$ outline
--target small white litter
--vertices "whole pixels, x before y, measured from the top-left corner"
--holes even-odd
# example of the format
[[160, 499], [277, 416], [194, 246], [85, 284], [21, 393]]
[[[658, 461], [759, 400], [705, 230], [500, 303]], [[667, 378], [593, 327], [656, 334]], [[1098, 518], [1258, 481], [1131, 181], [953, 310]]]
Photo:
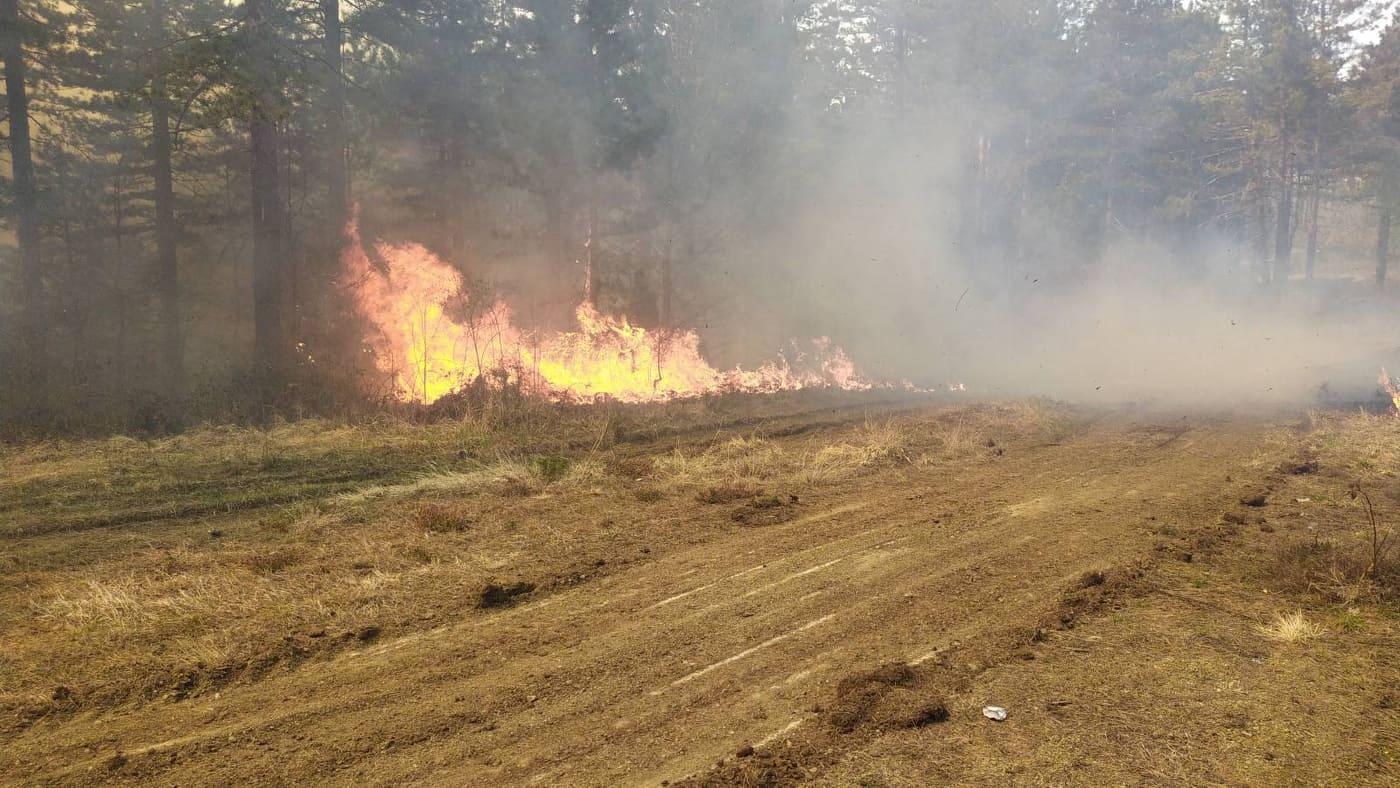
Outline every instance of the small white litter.
[[1304, 503], [1310, 503], [1312, 499], [1309, 497], [1296, 498], [1296, 502], [1301, 504]]
[[1008, 713], [1005, 708], [997, 706], [985, 706], [982, 710], [983, 715], [989, 719], [1000, 722], [1007, 719]]

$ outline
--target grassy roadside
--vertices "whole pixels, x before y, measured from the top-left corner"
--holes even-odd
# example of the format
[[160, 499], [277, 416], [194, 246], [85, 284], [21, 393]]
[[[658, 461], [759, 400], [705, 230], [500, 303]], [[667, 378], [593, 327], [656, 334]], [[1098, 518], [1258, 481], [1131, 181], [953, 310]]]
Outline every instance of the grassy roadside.
[[[123, 440], [25, 447], [7, 454], [3, 504], [23, 516], [0, 532], [6, 547], [0, 590], [0, 621], [10, 637], [0, 657], [0, 700], [20, 726], [44, 717], [126, 701], [179, 699], [298, 665], [363, 643], [453, 622], [526, 593], [546, 593], [661, 554], [670, 546], [744, 525], [737, 516], [784, 517], [788, 496], [823, 495], [882, 467], [983, 462], [1003, 443], [1052, 438], [1065, 428], [1066, 413], [1049, 405], [1023, 404], [920, 410], [868, 419], [857, 410], [811, 415], [719, 412], [672, 420], [663, 439], [653, 413], [584, 415], [576, 422], [505, 429], [463, 424], [342, 426], [308, 421], [263, 431], [216, 429], [151, 443]], [[144, 512], [121, 523], [78, 526], [117, 512]]]

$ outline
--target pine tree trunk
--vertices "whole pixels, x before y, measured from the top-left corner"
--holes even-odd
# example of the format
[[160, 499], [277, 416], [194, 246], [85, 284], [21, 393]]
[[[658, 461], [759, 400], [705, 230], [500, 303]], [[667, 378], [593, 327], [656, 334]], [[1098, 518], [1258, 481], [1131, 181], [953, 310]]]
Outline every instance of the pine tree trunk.
[[664, 332], [670, 330], [674, 326], [673, 305], [673, 280], [674, 250], [675, 240], [674, 236], [675, 228], [673, 222], [667, 222], [667, 237], [661, 263], [660, 278], [660, 306], [659, 323]]
[[[1322, 168], [1322, 152], [1321, 109], [1318, 109], [1318, 127], [1314, 133], [1311, 168], [1312, 184], [1308, 210], [1308, 238], [1305, 275], [1308, 282], [1314, 279], [1319, 247], [1320, 204], [1323, 183]], [[1327, 13], [1325, 2], [1322, 8], [1322, 15]]]
[[[253, 254], [254, 361], [265, 404], [271, 404], [282, 388], [286, 355], [282, 314], [282, 234], [278, 132], [273, 112], [273, 94], [264, 78], [255, 86], [250, 116], [251, 170], [251, 194]], [[249, 60], [255, 70], [265, 65], [259, 55], [266, 56], [270, 47], [261, 46], [269, 34], [262, 0], [245, 0], [253, 48]]]
[[347, 136], [345, 122], [345, 91], [342, 55], [343, 39], [339, 0], [322, 0], [321, 5], [324, 25], [323, 54], [327, 66], [326, 103], [326, 120], [328, 220], [334, 228], [337, 238], [348, 218], [349, 204], [349, 187], [347, 169]]
[[1309, 225], [1306, 264], [1306, 277], [1310, 282], [1314, 279], [1319, 250], [1320, 215], [1321, 185], [1315, 183], [1311, 195], [1308, 220]]
[[1271, 271], [1268, 250], [1268, 236], [1270, 224], [1270, 200], [1267, 194], [1263, 193], [1262, 186], [1256, 186], [1259, 192], [1256, 196], [1255, 203], [1255, 211], [1254, 252], [1252, 258], [1256, 279], [1261, 284], [1268, 284]]
[[1292, 168], [1287, 146], [1285, 145], [1281, 164], [1280, 193], [1275, 228], [1275, 242], [1272, 280], [1275, 285], [1281, 287], [1286, 283], [1290, 272], [1293, 241], [1293, 212], [1294, 192]]
[[596, 176], [590, 179], [591, 188], [586, 216], [587, 225], [584, 252], [585, 300], [596, 308], [599, 302], [600, 292], [600, 259], [596, 254], [597, 236], [597, 201]]
[[1376, 254], [1376, 281], [1378, 289], [1385, 289], [1387, 281], [1389, 252], [1393, 210], [1388, 206], [1383, 205], [1378, 228]]
[[[116, 334], [113, 361], [115, 372], [111, 379], [112, 386], [110, 394], [114, 399], [127, 394], [127, 353], [129, 321], [129, 312], [126, 283], [120, 273], [120, 264], [108, 257], [109, 274], [115, 283], [113, 296], [116, 321]], [[113, 219], [112, 232], [114, 245], [117, 253], [114, 257], [117, 261], [123, 259], [125, 204], [122, 179], [119, 175], [114, 181], [113, 198]]]
[[[161, 309], [161, 356], [164, 394], [172, 403], [171, 412], [178, 415], [184, 404], [183, 333], [177, 249], [177, 230], [174, 211], [172, 152], [173, 144], [170, 126], [170, 110], [163, 62], [158, 64], [151, 85], [152, 148], [157, 258], [154, 279]], [[165, 27], [165, 0], [151, 0], [151, 13], [158, 38], [163, 39]]]
[[12, 174], [13, 206], [20, 261], [20, 323], [18, 335], [20, 350], [20, 371], [12, 379], [24, 381], [25, 402], [22, 408], [34, 414], [44, 400], [48, 361], [45, 330], [46, 314], [42, 281], [43, 271], [40, 249], [40, 228], [31, 145], [25, 60], [19, 25], [18, 0], [0, 0], [0, 58], [4, 64]]

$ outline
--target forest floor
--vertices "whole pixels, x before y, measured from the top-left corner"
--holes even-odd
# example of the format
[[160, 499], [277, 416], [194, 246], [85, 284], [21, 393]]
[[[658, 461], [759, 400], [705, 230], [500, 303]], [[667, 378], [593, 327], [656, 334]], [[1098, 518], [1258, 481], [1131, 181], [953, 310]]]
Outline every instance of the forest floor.
[[[305, 421], [267, 430], [203, 429], [173, 439], [54, 442], [0, 448], [0, 782], [8, 784], [156, 784], [742, 785], [1105, 784], [1393, 784], [1400, 779], [1400, 620], [1394, 555], [1369, 573], [1371, 522], [1353, 484], [1372, 499], [1382, 532], [1400, 521], [1400, 419], [1340, 414], [1222, 415], [1076, 409], [1043, 402], [980, 404], [808, 395], [535, 415], [491, 430], [464, 423], [344, 425]], [[986, 704], [1009, 710], [1003, 723], [982, 716]]]

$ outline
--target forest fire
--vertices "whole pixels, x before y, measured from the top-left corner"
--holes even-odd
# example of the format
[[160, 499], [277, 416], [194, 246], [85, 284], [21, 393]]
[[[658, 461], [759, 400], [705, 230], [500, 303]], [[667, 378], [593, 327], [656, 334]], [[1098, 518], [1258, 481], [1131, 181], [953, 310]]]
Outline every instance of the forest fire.
[[1392, 411], [1395, 415], [1400, 416], [1400, 388], [1389, 375], [1386, 369], [1382, 368], [1379, 379], [1379, 384], [1391, 398], [1392, 402]]
[[651, 402], [725, 392], [761, 393], [816, 388], [867, 390], [877, 386], [859, 374], [849, 356], [823, 336], [808, 345], [756, 369], [717, 370], [701, 354], [698, 335], [692, 331], [657, 331], [633, 325], [626, 318], [603, 314], [586, 302], [576, 308], [577, 331], [549, 333], [524, 330], [514, 324], [510, 308], [502, 301], [474, 303], [459, 272], [421, 245], [374, 243], [383, 268], [371, 261], [361, 242], [357, 226], [351, 224], [342, 260], [356, 305], [371, 328], [367, 342], [379, 371], [393, 377], [401, 399], [429, 404], [480, 379], [492, 385], [516, 385], [528, 393], [556, 400], [582, 401], [609, 398], [628, 403]]

